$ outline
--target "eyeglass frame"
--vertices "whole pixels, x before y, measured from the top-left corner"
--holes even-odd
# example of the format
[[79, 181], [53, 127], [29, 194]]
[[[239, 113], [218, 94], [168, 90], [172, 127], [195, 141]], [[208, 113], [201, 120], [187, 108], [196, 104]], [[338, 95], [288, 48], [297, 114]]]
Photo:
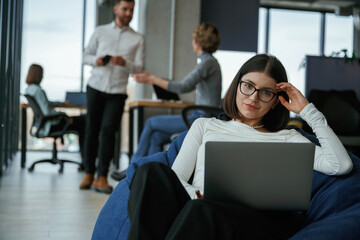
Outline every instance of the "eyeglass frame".
[[[238, 87], [239, 85], [239, 89], [242, 94], [246, 96], [250, 96], [254, 94], [256, 92], [258, 92], [257, 96], [259, 100], [265, 103], [267, 103], [271, 102], [274, 98], [274, 97], [279, 96], [279, 93], [275, 93], [269, 90], [261, 89], [257, 89], [254, 85], [250, 83], [245, 81], [239, 80]], [[249, 95], [242, 92], [241, 88], [241, 84], [244, 83], [251, 85], [254, 89], [254, 91], [250, 94]], [[265, 101], [261, 99], [259, 93], [263, 90], [267, 91], [273, 94], [272, 98], [269, 101]]]

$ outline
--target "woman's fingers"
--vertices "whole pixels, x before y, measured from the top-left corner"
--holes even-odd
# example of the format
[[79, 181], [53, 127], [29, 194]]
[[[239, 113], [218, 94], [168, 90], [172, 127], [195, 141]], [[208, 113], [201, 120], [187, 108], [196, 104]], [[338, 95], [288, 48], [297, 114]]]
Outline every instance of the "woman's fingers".
[[282, 96], [279, 96], [279, 99], [282, 105], [289, 110], [291, 109], [289, 109], [290, 107], [290, 103], [285, 100]]
[[283, 98], [280, 95], [279, 97], [281, 104], [285, 106], [289, 111], [292, 111], [298, 114], [299, 114], [304, 107], [309, 103], [307, 100], [299, 90], [291, 84], [289, 83], [277, 83], [276, 87], [278, 91], [284, 91], [289, 97], [290, 102], [288, 102]]
[[292, 85], [289, 83], [278, 83], [276, 86], [277, 90], [279, 91], [283, 91], [287, 93], [289, 96], [289, 94], [293, 94], [295, 93], [297, 89]]
[[149, 73], [145, 71], [141, 71], [140, 73], [135, 74], [131, 74], [131, 75], [135, 80], [136, 82], [141, 83], [147, 83], [149, 82], [149, 78], [150, 74]]

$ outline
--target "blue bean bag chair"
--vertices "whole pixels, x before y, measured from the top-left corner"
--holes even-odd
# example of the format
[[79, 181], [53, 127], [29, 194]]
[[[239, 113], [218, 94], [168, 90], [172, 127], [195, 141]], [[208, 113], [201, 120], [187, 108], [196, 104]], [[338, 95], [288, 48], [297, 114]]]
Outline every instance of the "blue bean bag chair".
[[[360, 159], [351, 153], [349, 153], [354, 165], [353, 171], [345, 176], [330, 176], [314, 171], [311, 201], [309, 210], [306, 214], [305, 226], [290, 239], [295, 240], [303, 239], [330, 240], [346, 239], [347, 240], [360, 240]], [[102, 209], [99, 215], [93, 231], [92, 240], [111, 240], [115, 239], [120, 240], [126, 240], [130, 226], [127, 214], [127, 203], [129, 195], [129, 185], [137, 167], [145, 163], [152, 161], [158, 161], [171, 166], [180, 148], [186, 134], [185, 131], [171, 144], [169, 150], [152, 155], [141, 159], [137, 162], [130, 165], [127, 171], [127, 177], [118, 183], [118, 184]], [[289, 126], [289, 128], [294, 128], [316, 144], [319, 144], [315, 136], [309, 134], [294, 126]]]

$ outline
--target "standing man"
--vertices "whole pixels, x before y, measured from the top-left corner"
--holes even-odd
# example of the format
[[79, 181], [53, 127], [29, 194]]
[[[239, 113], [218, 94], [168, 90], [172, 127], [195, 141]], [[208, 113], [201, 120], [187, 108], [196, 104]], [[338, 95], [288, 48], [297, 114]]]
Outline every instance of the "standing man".
[[[88, 189], [92, 188], [99, 192], [111, 193], [113, 188], [108, 184], [107, 179], [109, 164], [114, 155], [114, 150], [115, 134], [119, 127], [124, 107], [125, 101], [127, 97], [126, 90], [129, 74], [138, 72], [143, 68], [144, 50], [144, 41], [142, 36], [129, 27], [129, 24], [132, 19], [135, 4], [134, 0], [117, 0], [115, 6], [113, 7], [115, 18], [112, 23], [97, 27], [88, 44], [84, 52], [83, 63], [93, 66], [90, 78], [87, 87], [87, 113], [86, 126], [85, 149], [85, 176], [83, 181], [80, 185], [80, 189]], [[98, 156], [98, 161], [97, 168], [95, 163]], [[97, 178], [93, 177], [97, 171]]]

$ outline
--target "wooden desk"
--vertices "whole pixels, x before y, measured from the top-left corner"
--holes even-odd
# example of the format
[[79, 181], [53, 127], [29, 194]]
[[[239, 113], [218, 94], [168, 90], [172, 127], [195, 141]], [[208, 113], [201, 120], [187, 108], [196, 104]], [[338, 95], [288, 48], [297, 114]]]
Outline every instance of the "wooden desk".
[[161, 101], [157, 100], [140, 100], [138, 101], [134, 101], [129, 103], [129, 159], [135, 150], [136, 152], [138, 142], [145, 122], [148, 117], [145, 116], [145, 110], [161, 110], [166, 112], [155, 114], [153, 115], [166, 114], [170, 115], [175, 114], [180, 114], [182, 109], [195, 103], [190, 102]]
[[[21, 168], [25, 168], [26, 166], [26, 162], [27, 140], [27, 109], [29, 105], [25, 103], [21, 103], [20, 105], [21, 111]], [[120, 126], [115, 136], [115, 144], [113, 161], [117, 169], [119, 168], [120, 159], [120, 155], [121, 133], [121, 121], [119, 122]], [[56, 107], [56, 109], [74, 109], [85, 110], [88, 108], [85, 106], [63, 105], [61, 105]]]

